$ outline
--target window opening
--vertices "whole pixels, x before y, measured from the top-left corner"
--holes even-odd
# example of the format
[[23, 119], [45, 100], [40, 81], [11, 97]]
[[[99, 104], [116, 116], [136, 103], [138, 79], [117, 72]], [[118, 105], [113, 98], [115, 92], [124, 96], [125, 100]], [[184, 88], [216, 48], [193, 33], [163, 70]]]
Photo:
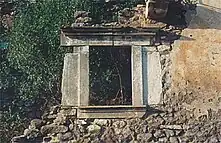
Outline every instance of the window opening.
[[131, 58], [131, 46], [113, 46], [115, 47], [109, 46], [91, 46], [89, 49], [89, 101], [89, 105], [92, 106], [103, 105], [101, 106], [110, 105], [132, 105], [132, 93]]

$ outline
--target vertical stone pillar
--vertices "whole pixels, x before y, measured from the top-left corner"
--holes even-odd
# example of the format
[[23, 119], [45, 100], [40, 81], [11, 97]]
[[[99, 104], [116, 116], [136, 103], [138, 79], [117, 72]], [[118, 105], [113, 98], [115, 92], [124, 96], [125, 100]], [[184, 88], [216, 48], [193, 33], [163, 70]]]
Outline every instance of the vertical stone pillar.
[[143, 99], [142, 101], [144, 105], [147, 105], [148, 103], [148, 84], [149, 86], [148, 82], [148, 78], [149, 80], [148, 75], [148, 70], [149, 72], [148, 67], [149, 69], [148, 63], [149, 65], [148, 60], [148, 47], [142, 47], [142, 75], [143, 91], [143, 95], [142, 99]]
[[89, 102], [89, 46], [83, 46], [79, 47], [74, 47], [73, 50], [74, 53], [67, 53], [64, 58], [64, 63], [62, 79], [62, 89], [61, 87], [62, 95], [62, 105], [65, 106], [87, 106]]
[[161, 103], [162, 87], [162, 73], [160, 60], [160, 56], [159, 52], [157, 52], [155, 47], [148, 47], [147, 52], [148, 72], [147, 70], [148, 84], [148, 96], [147, 101], [149, 105], [154, 104], [159, 104]]
[[78, 53], [67, 53], [66, 55], [65, 53], [64, 62], [62, 78], [62, 85], [61, 89], [62, 95], [62, 99], [61, 104], [64, 106], [78, 106], [78, 99], [80, 92], [79, 94], [80, 76], [80, 54]]
[[143, 105], [143, 90], [142, 73], [142, 57], [141, 46], [132, 46], [131, 49], [132, 52], [131, 52], [132, 70], [132, 105], [134, 106], [138, 106]]
[[80, 106], [88, 106], [89, 104], [89, 46], [83, 46], [81, 47], [80, 48], [80, 98], [78, 98], [79, 107]]

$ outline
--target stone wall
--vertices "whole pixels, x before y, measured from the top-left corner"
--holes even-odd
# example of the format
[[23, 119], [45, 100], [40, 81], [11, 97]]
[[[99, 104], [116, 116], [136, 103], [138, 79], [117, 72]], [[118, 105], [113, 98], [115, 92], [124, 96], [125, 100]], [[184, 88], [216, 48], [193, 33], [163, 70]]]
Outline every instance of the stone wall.
[[197, 6], [196, 10], [189, 10], [186, 14], [186, 19], [188, 23], [188, 27], [182, 31], [182, 35], [180, 40], [175, 41], [173, 45], [173, 50], [171, 54], [172, 64], [172, 80], [173, 92], [178, 98], [179, 102], [183, 104], [186, 108], [190, 110], [194, 110], [196, 116], [208, 115], [210, 109], [216, 111], [221, 110], [221, 55], [221, 2], [216, 0], [200, 0]]

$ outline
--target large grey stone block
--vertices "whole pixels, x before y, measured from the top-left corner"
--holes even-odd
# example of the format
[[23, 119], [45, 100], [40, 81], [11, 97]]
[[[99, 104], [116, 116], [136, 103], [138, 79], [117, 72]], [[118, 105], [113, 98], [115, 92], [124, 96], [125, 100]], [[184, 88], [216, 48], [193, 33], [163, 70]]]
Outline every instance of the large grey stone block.
[[132, 105], [135, 106], [143, 105], [143, 90], [142, 73], [142, 57], [141, 46], [132, 46], [132, 51], [131, 49], [132, 53], [131, 55], [132, 65], [132, 69], [131, 67], [132, 71]]
[[158, 51], [157, 53], [156, 47], [151, 47], [145, 46], [143, 47], [142, 48], [142, 74], [143, 92], [143, 104], [146, 105], [156, 104], [160, 104], [161, 100], [162, 92], [162, 77], [161, 70], [160, 55]]
[[89, 46], [83, 46], [81, 47], [80, 48], [80, 95], [79, 102], [78, 100], [80, 106], [88, 106], [89, 104]]
[[62, 80], [62, 85], [61, 89], [62, 95], [62, 105], [65, 106], [78, 106], [78, 99], [80, 92], [80, 71], [80, 54], [78, 53], [67, 53], [64, 58], [64, 62]]
[[148, 52], [148, 101], [147, 101], [149, 105], [154, 104], [159, 104], [161, 103], [162, 87], [162, 74], [161, 69], [160, 56], [159, 52]]

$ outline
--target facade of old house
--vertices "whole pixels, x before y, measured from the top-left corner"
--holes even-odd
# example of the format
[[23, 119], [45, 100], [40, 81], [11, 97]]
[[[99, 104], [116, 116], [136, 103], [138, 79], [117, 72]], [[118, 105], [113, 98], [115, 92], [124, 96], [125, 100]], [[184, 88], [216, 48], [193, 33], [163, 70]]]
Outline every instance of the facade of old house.
[[[121, 27], [117, 26], [105, 27], [81, 27], [63, 28], [61, 35], [61, 46], [73, 48], [73, 53], [66, 54], [65, 59], [63, 75], [62, 94], [62, 105], [67, 106], [72, 106], [85, 111], [84, 115], [79, 112], [79, 117], [98, 117], [92, 116], [86, 113], [87, 108], [93, 110], [94, 107], [89, 106], [89, 74], [88, 68], [89, 60], [88, 56], [90, 46], [131, 46], [132, 78], [132, 105], [123, 107], [124, 106], [116, 107], [114, 110], [118, 108], [126, 109], [125, 111], [135, 110], [135, 107], [138, 107], [142, 114], [146, 111], [146, 106], [163, 104], [165, 99], [172, 98], [175, 100], [180, 100], [180, 95], [186, 98], [183, 103], [186, 107], [193, 109], [201, 109], [201, 112], [195, 111], [200, 115], [206, 113], [208, 109], [216, 110], [220, 108], [220, 76], [219, 63], [220, 46], [219, 42], [220, 38], [220, 2], [201, 0], [195, 9], [191, 9], [186, 12], [185, 19], [187, 26], [180, 35], [181, 38], [177, 40], [172, 39], [169, 31], [166, 36], [170, 40], [163, 40], [161, 33], [163, 25], [153, 24], [141, 24], [140, 28], [133, 25], [130, 27]], [[208, 103], [209, 99], [217, 100], [216, 104]], [[110, 107], [96, 107], [104, 110]], [[124, 117], [130, 114], [120, 114]], [[114, 113], [111, 117], [117, 117]], [[142, 14], [148, 15], [146, 11]], [[102, 114], [101, 116], [105, 118]]]

